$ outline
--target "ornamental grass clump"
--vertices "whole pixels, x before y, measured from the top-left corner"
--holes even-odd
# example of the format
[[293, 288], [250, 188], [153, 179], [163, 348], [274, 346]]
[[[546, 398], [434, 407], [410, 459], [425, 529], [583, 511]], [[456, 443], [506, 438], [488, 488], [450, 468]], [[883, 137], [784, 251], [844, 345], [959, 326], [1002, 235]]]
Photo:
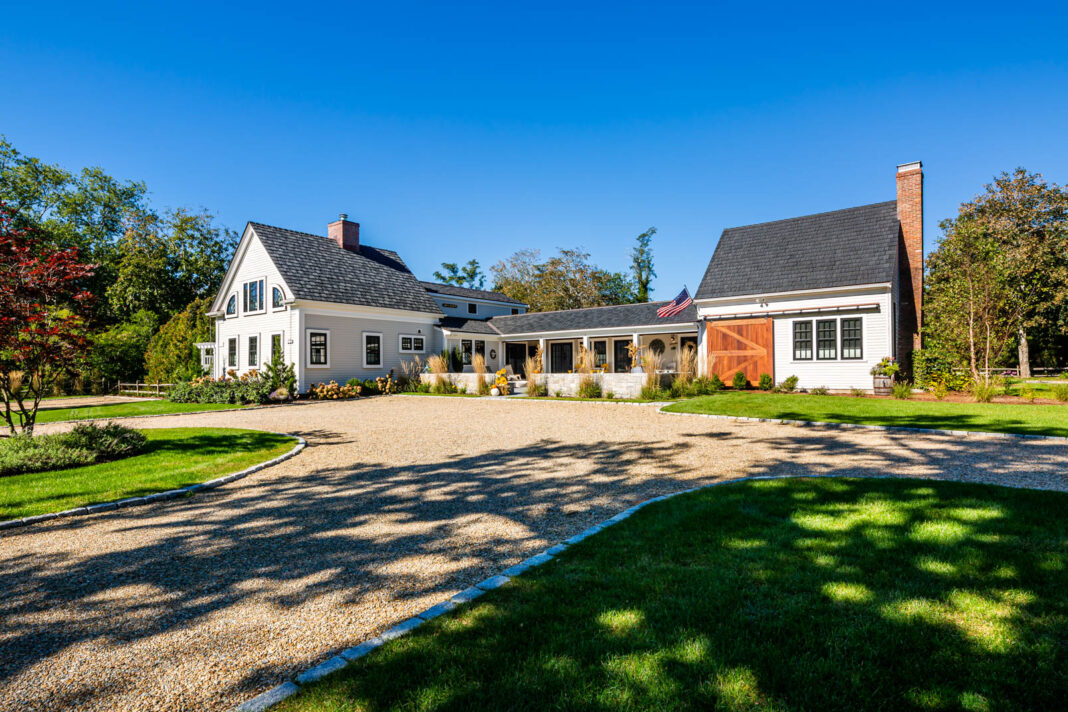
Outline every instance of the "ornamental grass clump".
[[585, 374], [580, 381], [577, 392], [579, 397], [591, 399], [600, 399], [602, 396], [602, 390], [600, 385], [596, 378], [590, 374]]
[[542, 371], [543, 357], [543, 349], [539, 346], [533, 356], [528, 354], [524, 362], [524, 371], [527, 381], [527, 394], [532, 397], [543, 397], [547, 395], [547, 386], [543, 383], [539, 382], [539, 377]]
[[976, 378], [971, 385], [971, 393], [974, 400], [980, 403], [987, 403], [991, 402], [996, 394], [997, 388], [992, 382], [980, 378]]
[[698, 363], [697, 352], [693, 346], [688, 345], [681, 350], [678, 361], [678, 371], [675, 382], [681, 384], [680, 388], [683, 386], [687, 386], [693, 381], [697, 374]]
[[434, 376], [433, 388], [431, 389], [436, 393], [442, 393], [447, 392], [445, 385], [446, 381], [445, 376], [449, 370], [449, 357], [448, 352], [444, 352], [431, 356], [428, 360], [428, 365], [431, 372]]
[[895, 382], [892, 384], [892, 395], [895, 399], [904, 400], [912, 399], [912, 383], [908, 381]]
[[472, 368], [476, 375], [476, 393], [483, 396], [490, 394], [490, 386], [486, 378], [487, 367], [484, 355], [480, 353], [475, 353], [472, 358]]
[[424, 364], [420, 356], [415, 356], [414, 358], [402, 361], [401, 368], [400, 387], [404, 390], [410, 392], [416, 392], [421, 390], [422, 384], [421, 375], [424, 369]]
[[651, 349], [647, 348], [642, 350], [641, 355], [641, 366], [646, 376], [645, 381], [645, 386], [660, 392], [660, 375], [659, 371], [662, 369], [663, 361], [662, 355]]
[[1068, 402], [1068, 385], [1058, 384], [1052, 386], [1051, 390], [1055, 399], [1062, 402]]

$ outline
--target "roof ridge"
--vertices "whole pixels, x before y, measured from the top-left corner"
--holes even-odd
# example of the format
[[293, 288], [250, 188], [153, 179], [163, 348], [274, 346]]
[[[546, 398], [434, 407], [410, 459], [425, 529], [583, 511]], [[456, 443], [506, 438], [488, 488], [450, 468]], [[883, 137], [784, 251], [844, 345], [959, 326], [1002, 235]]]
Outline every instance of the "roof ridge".
[[752, 227], [765, 226], [811, 218], [846, 212], [863, 208], [870, 208], [888, 205], [892, 203], [896, 204], [896, 199], [888, 201], [883, 201], [876, 203], [865, 204], [832, 210], [785, 218], [724, 228], [723, 232]]
[[548, 314], [569, 312], [593, 310], [598, 309], [625, 307], [631, 306], [632, 307], [662, 303], [667, 303], [672, 300], [651, 300], [653, 301], [608, 305], [600, 305], [588, 307], [581, 307], [570, 309], [564, 309], [533, 312], [529, 311], [523, 314], [511, 315], [496, 315], [489, 320], [499, 318], [509, 318], [535, 315], [540, 314]]
[[[316, 234], [255, 221], [248, 221], [248, 225], [265, 227], [276, 230], [280, 230], [298, 235], [330, 241], [330, 237]], [[384, 252], [388, 252], [399, 255], [396, 251], [388, 248], [377, 247], [373, 245], [368, 244], [361, 241], [359, 246]]]

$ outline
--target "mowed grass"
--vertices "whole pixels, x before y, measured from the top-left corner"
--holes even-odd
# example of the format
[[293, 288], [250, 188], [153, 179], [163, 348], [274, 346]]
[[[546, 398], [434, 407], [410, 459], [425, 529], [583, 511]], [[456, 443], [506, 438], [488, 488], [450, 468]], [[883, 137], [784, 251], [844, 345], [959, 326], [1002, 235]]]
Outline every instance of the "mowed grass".
[[727, 391], [682, 402], [665, 407], [665, 411], [824, 422], [870, 424], [924, 428], [1068, 436], [1068, 406], [1054, 405], [959, 403], [842, 396], [821, 396], [805, 394], [781, 394]]
[[252, 430], [209, 428], [144, 429], [148, 442], [143, 454], [115, 461], [66, 470], [22, 474], [0, 478], [0, 520], [15, 519], [134, 496], [139, 496], [191, 485], [240, 470], [283, 454], [294, 446], [295, 438]]
[[800, 479], [730, 484], [654, 504], [502, 587], [391, 642], [281, 704], [279, 711], [431, 710], [1061, 710], [1068, 695], [1068, 495], [929, 481]]
[[148, 400], [144, 401], [128, 401], [96, 406], [56, 407], [48, 407], [38, 410], [37, 424], [64, 421], [94, 419], [106, 419], [142, 415], [161, 415], [199, 411], [224, 410], [241, 408], [246, 406], [234, 404], [175, 403], [163, 400]]

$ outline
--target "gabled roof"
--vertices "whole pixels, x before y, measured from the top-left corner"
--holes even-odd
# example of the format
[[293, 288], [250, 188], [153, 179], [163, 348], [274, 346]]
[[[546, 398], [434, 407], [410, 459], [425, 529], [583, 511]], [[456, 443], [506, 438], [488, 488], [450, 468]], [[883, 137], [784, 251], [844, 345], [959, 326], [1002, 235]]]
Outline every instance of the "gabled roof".
[[896, 271], [899, 227], [895, 200], [870, 205], [724, 230], [694, 299], [700, 299], [796, 291], [854, 285], [892, 282]]
[[661, 319], [656, 316], [656, 310], [668, 301], [652, 302], [557, 311], [528, 313], [519, 315], [495, 316], [488, 322], [503, 335], [537, 332], [550, 332], [610, 328], [623, 328], [656, 325], [694, 324], [697, 318], [696, 309], [692, 304], [675, 316]]
[[403, 310], [442, 315], [442, 311], [411, 272], [397, 253], [361, 244], [358, 253], [343, 249], [327, 237], [249, 222], [295, 298], [299, 299]]
[[463, 298], [484, 300], [526, 306], [525, 303], [499, 292], [470, 288], [447, 284], [423, 281], [422, 285], [428, 292]]
[[457, 332], [492, 335], [499, 335], [499, 333], [487, 320], [477, 319], [471, 319], [460, 317], [447, 316], [440, 320], [440, 326], [445, 329], [451, 332]]

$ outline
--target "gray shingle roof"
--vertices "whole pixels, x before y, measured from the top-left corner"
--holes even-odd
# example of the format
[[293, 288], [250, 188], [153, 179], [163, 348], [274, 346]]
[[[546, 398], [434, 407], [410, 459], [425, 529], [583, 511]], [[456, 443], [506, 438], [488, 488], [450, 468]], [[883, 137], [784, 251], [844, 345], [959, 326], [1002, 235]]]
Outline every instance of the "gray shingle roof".
[[694, 299], [699, 299], [891, 282], [896, 268], [899, 227], [895, 200], [870, 205], [724, 230]]
[[460, 332], [493, 335], [499, 335], [499, 332], [485, 320], [475, 319], [469, 319], [461, 317], [447, 316], [440, 320], [440, 326], [445, 329], [455, 332]]
[[496, 316], [488, 321], [503, 335], [537, 332], [546, 332], [609, 328], [624, 328], [651, 325], [693, 324], [696, 320], [696, 309], [692, 304], [676, 316], [661, 319], [657, 317], [656, 310], [668, 301], [658, 301], [645, 303], [587, 308], [559, 311], [529, 313], [520, 315]]
[[250, 222], [251, 226], [296, 298], [336, 303], [397, 309], [441, 315], [442, 311], [407, 267], [397, 253], [361, 244], [359, 252], [346, 251], [326, 237]]
[[421, 283], [427, 291], [438, 294], [463, 298], [487, 300], [526, 306], [525, 303], [498, 292], [425, 281]]

